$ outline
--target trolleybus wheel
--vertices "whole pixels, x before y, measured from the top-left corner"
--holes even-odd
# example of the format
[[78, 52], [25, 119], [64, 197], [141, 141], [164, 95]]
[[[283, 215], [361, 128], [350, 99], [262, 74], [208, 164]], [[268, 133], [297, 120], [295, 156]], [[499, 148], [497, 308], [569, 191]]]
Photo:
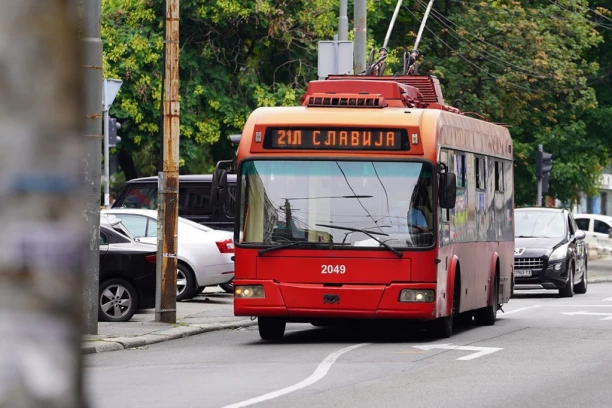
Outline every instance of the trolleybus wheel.
[[258, 326], [260, 337], [264, 340], [279, 340], [283, 337], [286, 326], [286, 322], [284, 319], [271, 317], [258, 317]]
[[499, 289], [499, 280], [497, 272], [494, 279], [493, 294], [493, 300], [491, 305], [481, 309], [478, 309], [475, 313], [475, 318], [476, 324], [486, 326], [490, 326], [495, 324], [497, 311], [499, 307], [498, 299]]

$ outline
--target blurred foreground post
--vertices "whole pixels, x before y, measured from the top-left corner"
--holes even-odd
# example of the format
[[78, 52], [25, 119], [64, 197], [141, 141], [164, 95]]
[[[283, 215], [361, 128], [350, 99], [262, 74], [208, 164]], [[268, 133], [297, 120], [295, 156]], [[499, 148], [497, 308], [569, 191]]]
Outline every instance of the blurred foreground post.
[[[84, 249], [98, 240], [98, 236], [88, 236], [83, 219], [84, 202], [81, 186], [83, 151], [83, 138], [79, 135], [82, 121], [80, 67], [76, 4], [68, 0], [17, 0], [3, 1], [0, 16], [0, 157], [0, 246], [0, 407], [20, 408], [43, 407], [85, 407], [81, 386], [82, 278]], [[91, 158], [99, 166], [100, 156]]]
[[180, 116], [179, 89], [179, 0], [166, 0], [164, 13], [165, 23], [165, 59], [163, 133], [163, 171], [159, 174], [158, 203], [158, 232], [157, 267], [156, 312], [156, 321], [171, 323], [176, 323], [176, 290], [178, 239], [178, 195]]

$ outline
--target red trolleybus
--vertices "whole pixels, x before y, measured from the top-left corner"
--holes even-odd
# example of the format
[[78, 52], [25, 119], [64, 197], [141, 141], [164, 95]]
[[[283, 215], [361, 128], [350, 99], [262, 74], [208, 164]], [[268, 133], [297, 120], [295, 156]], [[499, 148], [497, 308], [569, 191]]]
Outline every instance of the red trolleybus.
[[439, 337], [450, 337], [454, 321], [460, 313], [474, 315], [477, 324], [494, 325], [497, 311], [511, 296], [514, 243], [512, 141], [507, 128], [467, 116], [443, 103], [437, 78], [424, 76], [384, 77], [334, 77], [311, 83], [300, 107], [259, 108], [251, 114], [242, 133], [237, 156], [238, 200], [235, 239], [235, 316], [257, 316], [262, 339], [280, 339], [288, 322], [314, 323], [335, 318], [400, 319], [426, 321], [426, 327]]

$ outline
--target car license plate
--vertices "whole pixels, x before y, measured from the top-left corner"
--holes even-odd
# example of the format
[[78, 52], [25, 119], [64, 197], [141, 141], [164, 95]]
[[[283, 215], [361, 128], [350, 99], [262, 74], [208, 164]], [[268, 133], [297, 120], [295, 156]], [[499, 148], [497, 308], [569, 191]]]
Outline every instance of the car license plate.
[[531, 277], [532, 275], [532, 271], [530, 270], [515, 270], [515, 277]]

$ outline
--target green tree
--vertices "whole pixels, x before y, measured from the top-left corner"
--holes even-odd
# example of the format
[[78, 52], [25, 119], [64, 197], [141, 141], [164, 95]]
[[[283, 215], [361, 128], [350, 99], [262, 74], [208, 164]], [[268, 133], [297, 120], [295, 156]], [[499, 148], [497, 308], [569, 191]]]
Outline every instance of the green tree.
[[[250, 112], [259, 106], [296, 105], [302, 92], [316, 70], [316, 39], [330, 38], [335, 28], [337, 8], [325, 1], [287, 0], [181, 0], [181, 45], [180, 64], [181, 132], [180, 149], [181, 171], [187, 173], [209, 172], [217, 160], [232, 157], [235, 146], [231, 146], [227, 135], [240, 132]], [[149, 0], [103, 0], [102, 32], [104, 44], [104, 76], [124, 79], [124, 84], [110, 113], [122, 121], [122, 140], [119, 158], [127, 179], [142, 175], [155, 174], [159, 160], [160, 105], [162, 100], [161, 85], [163, 69], [163, 19], [162, 2]]]

